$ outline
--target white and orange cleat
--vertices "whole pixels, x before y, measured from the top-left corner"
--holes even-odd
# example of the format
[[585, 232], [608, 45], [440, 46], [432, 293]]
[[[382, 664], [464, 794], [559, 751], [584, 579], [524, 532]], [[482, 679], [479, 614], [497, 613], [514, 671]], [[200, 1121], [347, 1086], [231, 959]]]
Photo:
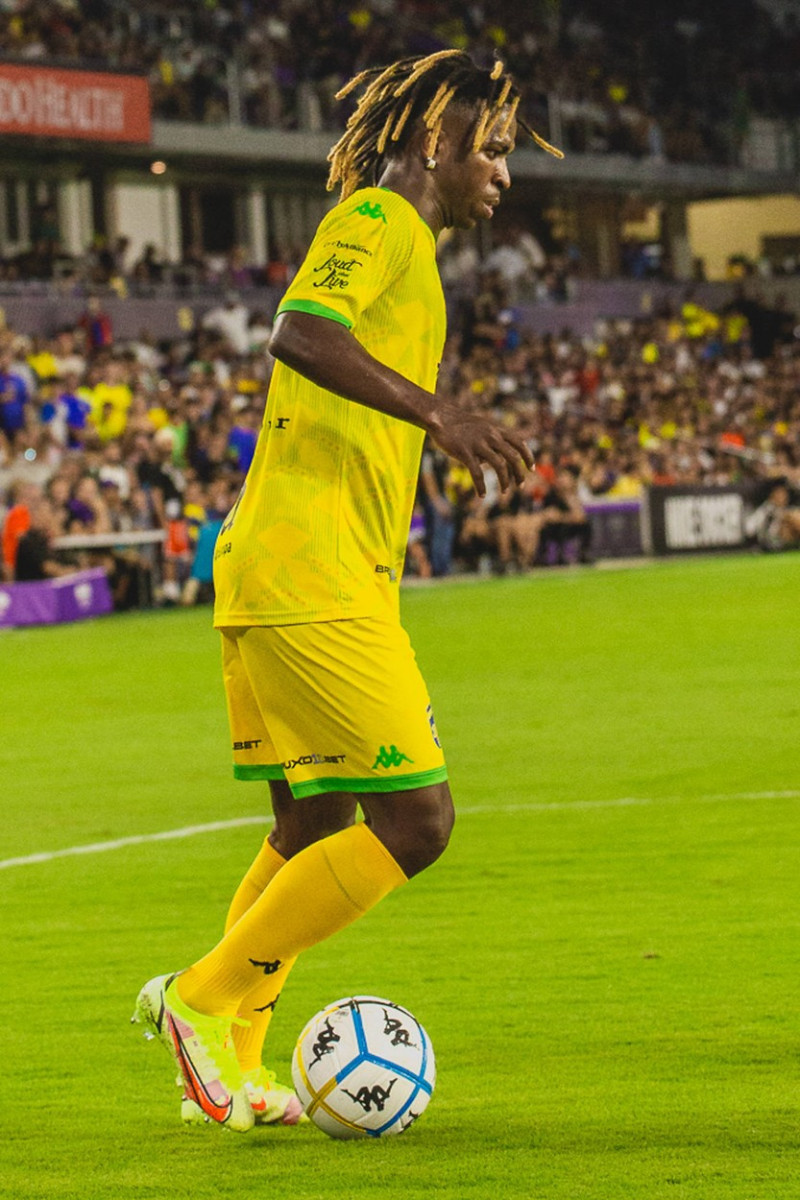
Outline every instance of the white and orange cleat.
[[184, 1004], [177, 991], [176, 975], [156, 977], [144, 986], [138, 996], [132, 1021], [145, 1026], [145, 1036], [158, 1039], [170, 1050], [181, 1072], [185, 1097], [201, 1111], [202, 1117], [232, 1130], [245, 1132], [252, 1128], [255, 1118], [235, 1052], [231, 1031], [232, 1019], [197, 1013]]

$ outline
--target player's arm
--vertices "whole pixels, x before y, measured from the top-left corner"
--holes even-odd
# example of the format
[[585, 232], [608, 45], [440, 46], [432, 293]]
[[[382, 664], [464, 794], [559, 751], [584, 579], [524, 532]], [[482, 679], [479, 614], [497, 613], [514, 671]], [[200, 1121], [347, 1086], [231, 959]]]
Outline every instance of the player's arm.
[[269, 345], [270, 352], [275, 358], [321, 387], [356, 402], [424, 429], [443, 450], [467, 466], [479, 495], [486, 494], [481, 463], [493, 466], [504, 491], [514, 479], [520, 483], [533, 465], [533, 455], [521, 435], [482, 415], [464, 411], [459, 406], [425, 390], [371, 356], [346, 327], [338, 321], [299, 311], [288, 311], [278, 315]]

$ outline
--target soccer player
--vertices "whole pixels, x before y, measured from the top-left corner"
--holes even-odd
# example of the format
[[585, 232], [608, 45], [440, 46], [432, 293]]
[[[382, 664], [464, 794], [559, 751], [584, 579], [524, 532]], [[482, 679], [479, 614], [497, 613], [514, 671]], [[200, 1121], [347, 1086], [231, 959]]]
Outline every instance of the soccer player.
[[438, 858], [448, 842], [454, 816], [445, 763], [426, 687], [399, 619], [399, 586], [425, 433], [468, 468], [478, 493], [484, 495], [483, 464], [493, 467], [504, 490], [532, 467], [532, 454], [519, 434], [436, 396], [436, 378], [445, 336], [445, 307], [436, 264], [436, 238], [447, 227], [467, 229], [491, 217], [510, 181], [507, 162], [519, 127], [556, 154], [517, 114], [519, 92], [499, 61], [485, 71], [454, 49], [360, 73], [339, 95], [363, 89], [344, 134], [331, 151], [329, 186], [341, 184], [341, 201], [323, 220], [303, 264], [279, 306], [270, 349], [277, 361], [255, 456], [240, 496], [221, 528], [215, 554], [215, 625], [219, 627], [236, 778], [269, 781], [276, 823], [234, 897], [222, 941], [185, 971], [153, 979], [141, 990], [134, 1017], [171, 1049], [184, 1079], [184, 1119], [211, 1119], [243, 1132], [256, 1122], [295, 1122], [300, 1102], [262, 1067], [262, 1045], [271, 1014], [298, 953], [341, 930]]

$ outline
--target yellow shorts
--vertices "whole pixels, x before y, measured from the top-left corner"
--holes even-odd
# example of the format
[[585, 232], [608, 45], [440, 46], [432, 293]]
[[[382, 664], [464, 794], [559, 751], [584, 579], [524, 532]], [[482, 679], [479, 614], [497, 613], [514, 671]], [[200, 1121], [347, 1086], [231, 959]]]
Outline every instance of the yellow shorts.
[[234, 774], [237, 779], [286, 780], [296, 798], [331, 792], [389, 792], [426, 786], [446, 780], [447, 772], [428, 694], [407, 634], [398, 623], [382, 618], [361, 618], [310, 624], [222, 628], [223, 670], [233, 748]]

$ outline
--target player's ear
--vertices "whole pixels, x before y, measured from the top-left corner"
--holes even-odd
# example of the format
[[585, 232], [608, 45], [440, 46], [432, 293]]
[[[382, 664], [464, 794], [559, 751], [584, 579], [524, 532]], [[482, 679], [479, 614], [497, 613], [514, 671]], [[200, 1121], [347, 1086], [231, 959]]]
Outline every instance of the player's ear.
[[439, 142], [439, 138], [433, 139], [430, 132], [420, 120], [409, 142], [408, 150], [411, 156], [427, 170], [435, 169]]
[[437, 139], [434, 157], [446, 159], [462, 159], [472, 150], [473, 132], [476, 113], [458, 104], [453, 104], [446, 109]]

